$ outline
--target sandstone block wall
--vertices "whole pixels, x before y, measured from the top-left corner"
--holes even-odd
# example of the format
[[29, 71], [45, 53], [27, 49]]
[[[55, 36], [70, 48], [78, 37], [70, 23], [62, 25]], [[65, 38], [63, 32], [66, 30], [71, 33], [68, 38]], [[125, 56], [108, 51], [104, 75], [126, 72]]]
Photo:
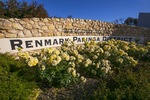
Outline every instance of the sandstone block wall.
[[144, 37], [148, 38], [145, 40], [149, 40], [150, 38], [150, 29], [148, 28], [137, 27], [133, 27], [125, 25], [116, 24], [104, 22], [96, 20], [92, 20], [76, 19], [72, 19], [66, 18], [68, 19], [58, 18], [28, 18], [20, 19], [14, 18], [6, 19], [0, 18], [0, 38], [18, 38], [37, 37], [58, 36], [84, 36], [82, 35], [89, 36], [94, 36], [98, 35], [103, 36], [135, 36]]

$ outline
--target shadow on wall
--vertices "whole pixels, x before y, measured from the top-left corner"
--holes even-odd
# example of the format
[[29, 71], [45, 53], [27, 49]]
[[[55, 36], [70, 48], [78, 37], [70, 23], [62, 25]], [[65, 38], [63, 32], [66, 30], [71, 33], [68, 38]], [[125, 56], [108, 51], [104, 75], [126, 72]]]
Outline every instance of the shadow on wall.
[[138, 41], [138, 38], [143, 37], [144, 39], [144, 43], [148, 42], [149, 40], [150, 42], [150, 28], [145, 28], [136, 26], [132, 26], [117, 24], [115, 24], [113, 28], [113, 30], [111, 36], [130, 36], [137, 37], [137, 40], [134, 41]]

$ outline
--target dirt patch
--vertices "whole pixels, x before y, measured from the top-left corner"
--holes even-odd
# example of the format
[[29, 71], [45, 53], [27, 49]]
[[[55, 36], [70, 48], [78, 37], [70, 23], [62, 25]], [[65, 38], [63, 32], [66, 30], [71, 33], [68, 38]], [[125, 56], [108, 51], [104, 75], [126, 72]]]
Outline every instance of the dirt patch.
[[43, 92], [38, 96], [37, 100], [87, 100], [88, 97], [94, 93], [94, 90], [98, 88], [98, 81], [95, 79], [89, 79], [91, 78], [87, 79], [87, 82], [83, 84], [80, 84], [72, 85], [66, 88], [57, 88], [51, 87], [53, 88], [43, 88], [42, 90]]

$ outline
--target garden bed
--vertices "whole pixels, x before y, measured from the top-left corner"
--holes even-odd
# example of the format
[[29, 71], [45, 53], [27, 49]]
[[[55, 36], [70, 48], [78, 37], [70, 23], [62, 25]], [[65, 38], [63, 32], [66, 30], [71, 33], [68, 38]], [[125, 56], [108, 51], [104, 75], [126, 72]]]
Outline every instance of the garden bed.
[[17, 56], [17, 59], [13, 56], [6, 53], [4, 54], [0, 54], [0, 81], [1, 87], [0, 95], [1, 95], [0, 99], [6, 99], [4, 100], [13, 99], [19, 99], [23, 100], [27, 99], [50, 100], [67, 100], [65, 99], [74, 100], [85, 100], [89, 99], [91, 100], [95, 99], [100, 100], [106, 99], [105, 100], [127, 99], [130, 100], [134, 99], [139, 100], [148, 100], [150, 92], [150, 76], [149, 72], [150, 68], [150, 43], [143, 45], [137, 44], [133, 42], [130, 43], [128, 42], [117, 40], [108, 40], [110, 41], [101, 42], [97, 43], [93, 41], [87, 42], [85, 41], [84, 45], [76, 45], [70, 41], [66, 42], [62, 45], [60, 49], [51, 48], [47, 48], [42, 50], [38, 53], [29, 54], [28, 52], [23, 52], [19, 49], [20, 51]]

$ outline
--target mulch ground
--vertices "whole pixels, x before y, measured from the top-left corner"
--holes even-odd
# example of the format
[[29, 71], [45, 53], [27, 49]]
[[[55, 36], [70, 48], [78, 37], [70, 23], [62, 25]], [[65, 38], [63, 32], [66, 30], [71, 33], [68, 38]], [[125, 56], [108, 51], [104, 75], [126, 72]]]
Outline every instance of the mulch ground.
[[51, 87], [53, 88], [43, 88], [42, 91], [44, 92], [41, 92], [37, 99], [38, 100], [86, 100], [89, 98], [87, 97], [91, 95], [95, 92], [93, 91], [98, 88], [98, 81], [94, 79], [89, 79], [91, 78], [87, 79], [87, 82], [83, 84], [80, 84], [72, 85], [66, 88], [57, 88]]

